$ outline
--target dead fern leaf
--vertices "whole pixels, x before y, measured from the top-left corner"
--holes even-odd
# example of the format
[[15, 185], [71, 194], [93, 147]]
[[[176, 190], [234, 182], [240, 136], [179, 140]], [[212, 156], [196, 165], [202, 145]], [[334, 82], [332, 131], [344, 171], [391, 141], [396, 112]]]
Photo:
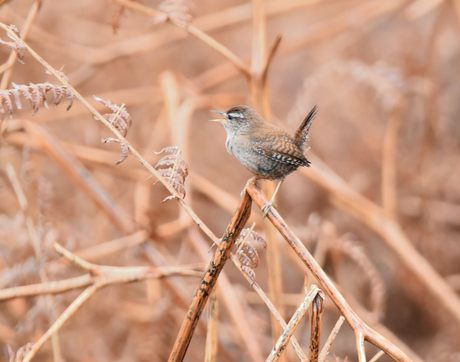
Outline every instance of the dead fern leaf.
[[[181, 199], [184, 199], [186, 194], [186, 190], [184, 186], [185, 180], [188, 174], [189, 170], [188, 166], [182, 158], [181, 160], [181, 152], [179, 148], [175, 146], [171, 147], [167, 147], [158, 152], [152, 151], [156, 154], [160, 154], [166, 152], [173, 153], [164, 157], [155, 165], [155, 168], [178, 193]], [[161, 201], [163, 202], [167, 201], [176, 197], [177, 196], [170, 196]]]
[[[125, 137], [126, 137], [128, 131], [132, 124], [132, 121], [129, 113], [125, 109], [124, 105], [120, 106], [113, 103], [109, 100], [104, 100], [94, 95], [94, 99], [111, 109], [114, 113], [107, 113], [102, 116], [110, 123]], [[123, 143], [120, 139], [112, 138], [108, 138], [101, 141], [104, 143], [116, 142], [119, 143], [122, 150], [122, 157], [116, 163], [117, 165], [124, 161], [128, 156], [128, 149], [125, 143]]]
[[[24, 64], [23, 60], [26, 52], [25, 43], [22, 41], [16, 41], [8, 32], [8, 37], [14, 41], [12, 42], [3, 41], [0, 37], [0, 44], [3, 44], [8, 46], [13, 49], [13, 50], [16, 54], [17, 59], [20, 63]], [[19, 37], [19, 32], [15, 25], [10, 25], [10, 29], [13, 30]]]
[[362, 272], [361, 274], [368, 280], [370, 289], [369, 297], [371, 310], [379, 320], [383, 316], [385, 305], [385, 301], [387, 293], [386, 290], [385, 285], [377, 269], [365, 252], [360, 242], [344, 237], [342, 238], [338, 238], [334, 244], [333, 249], [337, 250], [348, 256]]
[[7, 114], [9, 118], [13, 118], [13, 104], [11, 100], [13, 96], [15, 105], [17, 109], [22, 109], [21, 95], [30, 102], [33, 110], [33, 116], [37, 113], [42, 103], [47, 109], [48, 107], [46, 95], [47, 93], [52, 95], [51, 99], [55, 108], [59, 104], [62, 99], [63, 94], [69, 99], [69, 103], [67, 107], [67, 111], [73, 106], [73, 94], [66, 86], [58, 86], [47, 82], [45, 83], [35, 84], [31, 83], [28, 85], [18, 85], [12, 82], [13, 89], [9, 89], [0, 91], [0, 106], [1, 120]]
[[163, 23], [170, 19], [174, 19], [186, 24], [190, 23], [192, 19], [191, 10], [190, 10], [192, 3], [188, 1], [180, 0], [165, 0], [159, 4], [158, 8], [162, 13], [157, 15], [151, 20], [154, 25], [158, 24]]
[[255, 274], [255, 270], [258, 266], [260, 261], [258, 253], [255, 247], [262, 247], [265, 249], [267, 245], [264, 239], [257, 233], [248, 228], [249, 229], [243, 229], [235, 243], [237, 250], [235, 256], [237, 260], [241, 263], [241, 269], [254, 281], [256, 276]]

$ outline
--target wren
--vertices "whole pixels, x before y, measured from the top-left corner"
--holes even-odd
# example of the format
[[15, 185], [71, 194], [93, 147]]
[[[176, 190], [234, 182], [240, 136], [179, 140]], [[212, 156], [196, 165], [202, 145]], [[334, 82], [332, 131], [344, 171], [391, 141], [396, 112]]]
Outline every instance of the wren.
[[211, 111], [221, 114], [225, 119], [211, 120], [221, 122], [227, 132], [226, 147], [229, 153], [234, 155], [240, 162], [244, 166], [255, 175], [254, 182], [258, 179], [263, 179], [279, 181], [271, 200], [262, 209], [264, 217], [267, 215], [269, 208], [273, 205], [273, 201], [280, 186], [285, 177], [302, 166], [309, 167], [310, 163], [305, 156], [307, 146], [308, 134], [312, 121], [316, 114], [317, 108], [316, 106], [311, 110], [295, 133], [293, 137], [283, 130], [265, 121], [258, 113], [248, 106], [242, 105], [231, 108], [227, 112]]

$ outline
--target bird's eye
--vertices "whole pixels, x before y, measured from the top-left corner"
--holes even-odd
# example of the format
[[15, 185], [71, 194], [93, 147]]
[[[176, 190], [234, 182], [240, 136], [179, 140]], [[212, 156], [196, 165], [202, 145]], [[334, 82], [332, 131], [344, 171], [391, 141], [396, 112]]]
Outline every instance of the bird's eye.
[[240, 119], [244, 118], [244, 115], [242, 113], [232, 112], [233, 113], [228, 113], [228, 119], [232, 120], [235, 119]]

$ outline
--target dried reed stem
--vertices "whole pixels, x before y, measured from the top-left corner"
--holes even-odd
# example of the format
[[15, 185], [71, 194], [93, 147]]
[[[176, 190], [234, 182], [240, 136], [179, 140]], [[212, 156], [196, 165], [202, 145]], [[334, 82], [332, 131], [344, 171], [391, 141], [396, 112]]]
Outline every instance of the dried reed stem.
[[397, 212], [398, 208], [397, 201], [397, 172], [398, 139], [402, 118], [402, 113], [404, 105], [404, 101], [402, 97], [396, 99], [395, 104], [392, 110], [383, 142], [382, 173], [382, 206], [384, 211], [388, 217], [394, 220], [397, 220]]
[[379, 351], [369, 362], [375, 362], [379, 360], [385, 353], [383, 351]]
[[30, 362], [31, 360], [45, 343], [47, 342], [50, 337], [54, 335], [71, 316], [79, 309], [81, 305], [91, 297], [96, 291], [104, 286], [102, 281], [93, 284], [89, 287], [75, 299], [65, 311], [61, 314], [47, 331], [38, 341], [33, 344], [32, 348], [25, 356], [22, 362]]
[[55, 244], [56, 251], [77, 266], [89, 272], [88, 274], [73, 278], [58, 281], [48, 282], [43, 281], [42, 283], [4, 289], [0, 290], [0, 301], [21, 297], [28, 297], [49, 294], [56, 294], [84, 287], [99, 282], [103, 273], [103, 278], [106, 285], [110, 284], [127, 283], [153, 278], [162, 278], [170, 276], [189, 276], [198, 277], [203, 274], [199, 270], [204, 269], [205, 264], [193, 264], [180, 266], [162, 267], [150, 268], [152, 267], [118, 267], [102, 266], [90, 263], [80, 258], [76, 255], [68, 251], [58, 244]]
[[320, 353], [318, 358], [319, 362], [324, 362], [330, 349], [332, 344], [345, 320], [344, 316], [340, 316], [324, 345]]
[[310, 346], [309, 351], [309, 362], [318, 362], [321, 332], [322, 320], [324, 309], [324, 301], [325, 299], [324, 294], [320, 289], [315, 297], [312, 305], [311, 326]]
[[251, 200], [247, 192], [245, 192], [225, 233], [220, 244], [213, 257], [203, 278], [199, 287], [195, 293], [185, 319], [184, 320], [169, 358], [170, 362], [182, 361], [184, 357], [196, 327], [198, 321], [203, 310], [209, 295], [217, 281], [217, 279], [224, 266], [226, 261], [229, 257], [235, 242], [249, 217], [251, 210]]
[[[270, 122], [270, 110], [267, 79], [269, 65], [278, 47], [281, 38], [275, 42], [268, 57], [266, 55], [266, 26], [264, 6], [263, 0], [252, 0], [253, 14], [253, 19], [251, 73], [249, 80], [249, 84], [252, 102], [255, 110], [261, 114], [264, 119]], [[280, 296], [283, 294], [280, 255], [278, 236], [273, 226], [270, 222], [264, 219], [264, 226], [267, 244], [268, 275], [269, 293], [270, 298], [282, 317], [285, 313], [283, 302]], [[276, 318], [272, 314], [271, 318], [272, 334], [273, 341], [277, 340], [282, 331]], [[272, 195], [274, 191], [274, 185], [271, 183], [264, 183], [264, 190], [266, 194]], [[283, 356], [283, 360], [287, 357]]]
[[217, 283], [211, 293], [209, 302], [208, 307], [208, 324], [206, 341], [205, 358], [204, 362], [214, 362], [218, 361], [217, 356], [218, 349], [217, 348], [218, 344], [217, 343], [218, 327], [219, 305], [217, 295], [218, 286]]

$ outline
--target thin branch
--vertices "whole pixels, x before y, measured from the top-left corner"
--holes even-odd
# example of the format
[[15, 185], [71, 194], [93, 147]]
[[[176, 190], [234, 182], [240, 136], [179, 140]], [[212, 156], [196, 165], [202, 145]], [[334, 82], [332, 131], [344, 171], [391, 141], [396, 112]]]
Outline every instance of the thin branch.
[[340, 316], [329, 336], [324, 345], [319, 355], [319, 362], [324, 362], [333, 342], [335, 339], [345, 319], [343, 316]]
[[273, 58], [277, 51], [282, 39], [283, 39], [283, 35], [282, 34], [278, 34], [270, 49], [264, 65], [263, 64], [261, 79], [262, 79], [262, 83], [265, 84], [267, 80], [268, 72]]
[[84, 287], [97, 283], [103, 277], [105, 284], [128, 283], [153, 278], [162, 278], [172, 276], [186, 276], [199, 277], [203, 274], [199, 270], [204, 269], [205, 264], [195, 264], [176, 266], [154, 267], [119, 267], [103, 266], [90, 263], [80, 258], [56, 243], [54, 245], [56, 251], [77, 266], [87, 271], [87, 274], [77, 277], [56, 281], [10, 288], [0, 290], [0, 301], [21, 297], [29, 297], [48, 294], [59, 294], [67, 291]]
[[402, 113], [404, 105], [404, 101], [401, 96], [396, 99], [387, 126], [383, 143], [382, 170], [382, 203], [383, 209], [389, 218], [397, 221], [397, 199], [397, 186], [396, 182], [397, 178], [396, 169], [397, 171], [398, 140], [399, 132], [402, 120]]
[[377, 362], [385, 353], [383, 351], [379, 351], [369, 362]]
[[70, 305], [57, 319], [47, 331], [37, 342], [33, 344], [32, 348], [25, 356], [22, 362], [30, 362], [31, 360], [45, 343], [47, 342], [50, 337], [54, 335], [71, 316], [80, 308], [82, 304], [86, 301], [99, 289], [106, 285], [102, 281], [94, 284], [89, 287], [73, 301]]
[[[226, 58], [240, 71], [246, 76], [250, 77], [250, 69], [243, 61], [227, 48], [205, 33], [192, 25], [183, 22], [173, 17], [169, 17], [168, 21], [177, 26], [187, 31], [220, 53]], [[161, 11], [147, 7], [139, 3], [125, 0], [113, 0], [114, 2], [144, 14], [150, 17], [163, 16], [168, 15]]]

